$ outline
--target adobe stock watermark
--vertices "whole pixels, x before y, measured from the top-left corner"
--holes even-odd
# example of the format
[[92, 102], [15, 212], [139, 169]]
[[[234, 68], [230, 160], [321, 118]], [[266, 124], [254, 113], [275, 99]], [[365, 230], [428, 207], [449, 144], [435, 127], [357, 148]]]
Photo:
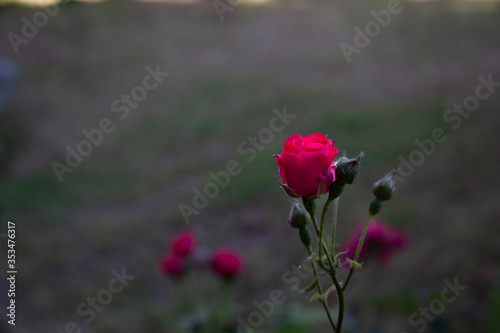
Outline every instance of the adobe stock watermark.
[[[179, 203], [178, 208], [186, 223], [189, 224], [192, 215], [199, 215], [201, 210], [205, 209], [209, 205], [210, 201], [219, 195], [221, 189], [225, 188], [230, 184], [231, 178], [240, 174], [243, 170], [243, 164], [234, 159], [227, 162], [225, 170], [217, 172], [209, 172], [209, 177], [213, 180], [208, 182], [200, 189], [196, 187], [192, 189], [194, 195], [192, 199], [192, 206], [185, 203]], [[291, 121], [296, 118], [296, 115], [287, 112], [286, 106], [284, 106], [282, 112], [275, 108], [272, 111], [274, 115], [270, 120], [267, 127], [262, 128], [256, 135], [248, 137], [238, 145], [237, 151], [241, 156], [245, 156], [245, 162], [249, 163], [253, 161], [259, 152], [265, 149], [267, 145], [273, 141], [276, 133], [282, 132]]]
[[[418, 311], [411, 314], [409, 318], [409, 322], [411, 326], [416, 327], [418, 333], [424, 332], [427, 328], [429, 323], [435, 320], [437, 316], [441, 315], [445, 311], [446, 305], [452, 303], [467, 289], [467, 285], [460, 285], [456, 276], [452, 283], [446, 279], [444, 283], [446, 287], [440, 292], [440, 297], [432, 300], [427, 306], [419, 307]], [[407, 331], [403, 331], [399, 333], [410, 333]]]
[[[53, 161], [51, 165], [54, 172], [59, 182], [63, 182], [63, 175], [66, 173], [72, 173], [74, 169], [82, 163], [83, 159], [91, 154], [94, 148], [102, 144], [106, 134], [111, 134], [116, 128], [112, 119], [105, 117], [100, 120], [97, 127], [89, 130], [83, 129], [81, 132], [85, 138], [80, 141], [73, 147], [69, 145], [66, 146], [67, 156], [66, 154], [65, 163], [61, 163], [57, 161]], [[131, 110], [135, 109], [147, 98], [148, 94], [159, 86], [170, 73], [161, 71], [159, 63], [154, 69], [148, 65], [145, 69], [147, 73], [143, 78], [140, 84], [132, 88], [128, 94], [123, 93], [111, 103], [110, 108], [112, 112], [118, 114], [118, 118], [122, 121], [129, 117]]]
[[71, 0], [63, 0], [53, 5], [44, 6], [39, 10], [34, 13], [31, 18], [24, 16], [21, 19], [23, 24], [19, 33], [11, 32], [7, 33], [7, 37], [16, 55], [19, 53], [19, 47], [23, 44], [27, 44], [38, 35], [40, 29], [44, 28], [49, 22], [50, 18], [54, 18], [58, 14], [60, 9], [59, 6], [65, 4]]
[[[253, 300], [252, 305], [256, 308], [244, 317], [240, 316], [236, 319], [238, 325], [237, 328], [237, 333], [252, 333], [257, 332], [257, 329], [263, 325], [267, 319], [273, 315], [279, 305], [284, 303], [287, 299], [284, 291], [280, 289], [275, 289], [270, 292], [269, 297], [261, 301]], [[300, 265], [293, 265], [281, 275], [281, 281], [292, 290], [299, 291], [308, 287], [312, 283], [311, 278], [314, 278], [311, 260], [307, 257], [303, 259]], [[324, 241], [328, 242], [330, 237], [326, 236]]]
[[[125, 266], [120, 272], [113, 270], [111, 272], [113, 276], [109, 281], [106, 288], [104, 288], [98, 291], [95, 297], [87, 297], [85, 301], [80, 303], [75, 310], [76, 314], [87, 324], [90, 324], [96, 317], [96, 312], [99, 313], [103, 311], [105, 306], [111, 303], [115, 296], [123, 291], [136, 276], [126, 274]], [[68, 321], [62, 330], [55, 332], [57, 333], [81, 333], [82, 331], [81, 325], [74, 321]]]
[[232, 12], [236, 6], [239, 6], [242, 2], [242, 0], [213, 0], [212, 3], [213, 7], [216, 12], [218, 16], [220, 21], [223, 22], [224, 20], [224, 14], [227, 12]]
[[[415, 172], [416, 167], [420, 166], [425, 162], [426, 158], [434, 154], [438, 145], [444, 143], [448, 138], [445, 129], [441, 127], [436, 127], [431, 132], [429, 137], [421, 140], [415, 138], [414, 142], [417, 148], [410, 152], [407, 158], [400, 155], [398, 158], [400, 163], [397, 169], [391, 170], [391, 173], [395, 172], [394, 181], [402, 183]], [[490, 97], [495, 91], [497, 87], [500, 87], [500, 82], [494, 81], [491, 73], [486, 78], [482, 76], [477, 77], [479, 83], [476, 87], [473, 94], [466, 97], [461, 104], [454, 104], [452, 108], [445, 110], [442, 117], [445, 123], [450, 124], [451, 130], [457, 130], [461, 127], [463, 120], [468, 118], [480, 107], [480, 101], [484, 101]]]
[[401, 14], [403, 7], [399, 0], [389, 0], [387, 4], [387, 9], [383, 9], [377, 12], [371, 9], [370, 14], [374, 19], [365, 24], [364, 31], [356, 25], [353, 30], [356, 33], [353, 39], [353, 45], [342, 41], [339, 46], [348, 64], [351, 63], [353, 54], [358, 54], [371, 43], [371, 38], [375, 38], [381, 33], [382, 29], [386, 27], [390, 24], [393, 15]]

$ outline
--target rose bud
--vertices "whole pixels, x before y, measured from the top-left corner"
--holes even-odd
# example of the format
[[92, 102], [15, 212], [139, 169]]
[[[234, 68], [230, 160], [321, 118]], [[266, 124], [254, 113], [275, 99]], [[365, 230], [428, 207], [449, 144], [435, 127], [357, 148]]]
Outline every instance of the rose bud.
[[333, 160], [338, 154], [338, 148], [334, 148], [334, 141], [330, 140], [324, 135], [320, 133], [316, 133], [303, 137], [297, 134], [289, 137], [285, 141], [282, 153], [274, 156], [279, 167], [278, 171], [284, 182], [291, 192], [290, 196], [295, 197], [313, 197], [328, 192], [330, 186], [335, 180], [335, 165]]
[[179, 257], [174, 254], [169, 254], [161, 259], [159, 263], [160, 267], [161, 270], [168, 275], [173, 276], [175, 277], [180, 276], [186, 271], [186, 267], [183, 258]]
[[244, 261], [240, 254], [232, 250], [226, 249], [220, 249], [215, 251], [212, 258], [211, 265], [215, 273], [221, 277], [225, 279], [229, 280], [240, 274], [244, 269]]
[[299, 229], [299, 236], [302, 242], [306, 248], [310, 250], [311, 248], [312, 240], [312, 236], [310, 231], [308, 227], [306, 226], [304, 226]]
[[192, 231], [186, 230], [181, 232], [174, 236], [169, 245], [169, 247], [174, 254], [181, 257], [187, 256], [191, 254], [195, 249], [197, 245], [197, 237]]
[[395, 191], [394, 173], [390, 173], [375, 183], [373, 187], [373, 193], [378, 200], [383, 201], [389, 200], [392, 196], [394, 189]]
[[344, 184], [353, 184], [357, 178], [359, 171], [359, 161], [363, 158], [364, 154], [362, 151], [357, 158], [349, 159], [342, 158], [337, 162], [336, 175], [337, 180]]
[[294, 203], [290, 211], [289, 220], [290, 225], [294, 228], [299, 228], [303, 227], [307, 225], [309, 221], [309, 215], [306, 210], [302, 206], [297, 203]]
[[334, 199], [340, 196], [343, 191], [345, 185], [344, 183], [337, 180], [330, 186], [329, 193], [329, 199]]

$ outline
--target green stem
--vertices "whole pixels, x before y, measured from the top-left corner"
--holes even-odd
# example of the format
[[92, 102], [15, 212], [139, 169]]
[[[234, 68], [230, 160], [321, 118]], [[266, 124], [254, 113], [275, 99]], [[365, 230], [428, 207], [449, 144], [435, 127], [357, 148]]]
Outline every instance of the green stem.
[[[333, 260], [334, 253], [335, 235], [337, 216], [339, 197], [337, 197], [334, 199], [328, 198], [328, 199], [324, 206], [322, 214], [321, 221], [320, 238], [323, 234], [323, 229], [329, 205], [333, 202], [334, 204], [333, 218], [332, 235], [331, 243], [332, 245], [332, 251], [330, 256], [325, 245], [322, 242], [320, 248], [320, 254], [321, 252], [321, 247], [324, 246], [327, 257], [328, 263], [331, 268], [329, 273], [336, 288], [337, 293], [339, 302], [339, 311], [337, 325], [337, 333], [341, 333], [343, 321], [344, 311], [344, 299], [343, 290], [338, 280]], [[319, 258], [322, 258], [321, 254]]]
[[[375, 216], [370, 214], [370, 215], [366, 222], [365, 222], [358, 246], [355, 254], [354, 261], [357, 262], [363, 245], [367, 229], [369, 225], [369, 224], [374, 217]], [[344, 291], [345, 291], [356, 268], [352, 266], [346, 281], [342, 289]]]
[[338, 213], [339, 199], [341, 197], [338, 197], [334, 199], [333, 204], [333, 216], [332, 231], [331, 248], [331, 252], [332, 256], [335, 256], [335, 239], [336, 233], [337, 217]]
[[325, 252], [327, 253], [327, 257], [328, 263], [331, 268], [331, 270], [327, 271], [331, 277], [336, 289], [338, 297], [339, 303], [339, 311], [337, 324], [337, 328], [336, 332], [341, 333], [343, 321], [344, 311], [344, 295], [343, 293], [344, 291], [341, 286], [336, 275], [336, 272], [334, 264], [332, 258], [328, 253], [328, 251], [325, 245], [323, 244], [325, 248]]
[[[318, 226], [318, 224], [315, 216], [314, 213], [310, 212], [309, 212], [314, 227], [317, 235], [319, 239], [320, 233], [320, 229]], [[320, 242], [319, 245], [319, 249], [323, 249], [324, 250], [327, 257], [329, 259], [331, 259], [330, 256], [329, 252], [324, 242]], [[323, 264], [322, 260], [319, 260], [318, 262], [319, 266], [325, 270], [325, 271], [329, 272], [335, 267], [331, 266], [331, 269], [329, 269]], [[331, 260], [329, 260], [330, 263]]]
[[[319, 234], [319, 244], [323, 244], [323, 240], [324, 228], [326, 214], [328, 210], [328, 206], [330, 205], [333, 200], [329, 198], [328, 198], [323, 208], [320, 225]], [[319, 260], [322, 261], [323, 261], [322, 256], [323, 258], [322, 251], [323, 246], [319, 246]]]
[[332, 279], [336, 288], [339, 302], [339, 311], [337, 325], [337, 329], [338, 329], [337, 333], [341, 333], [343, 321], [344, 313], [344, 292], [341, 287], [336, 276], [336, 272], [335, 271], [331, 273]]
[[323, 301], [321, 302], [327, 314], [328, 319], [335, 333], [337, 330], [335, 326], [334, 322], [328, 309], [328, 307], [326, 303], [326, 301]]
[[328, 272], [331, 277], [336, 289], [339, 301], [339, 314], [338, 318], [335, 332], [340, 333], [342, 328], [344, 312], [344, 299], [343, 290], [337, 278], [336, 273], [335, 267], [331, 256], [328, 250], [321, 237], [322, 233], [327, 210], [332, 200], [327, 200], [327, 201], [323, 210], [321, 224], [321, 228], [318, 227], [315, 215], [313, 212], [309, 212], [311, 219], [316, 230], [317, 234], [320, 239], [319, 245], [320, 253], [321, 253], [322, 248], [325, 252], [326, 256], [330, 269], [329, 269], [323, 265], [321, 255], [320, 256], [319, 264], [321, 268]]
[[[316, 266], [314, 262], [311, 259], [311, 263], [316, 283], [319, 295], [321, 296], [321, 298], [320, 302], [321, 302], [326, 313], [329, 321], [335, 333], [336, 331], [337, 333], [337, 329], [334, 323], [326, 303], [326, 300], [322, 299], [323, 293], [321, 285], [319, 279]], [[312, 251], [311, 247], [306, 248], [310, 257], [312, 255]]]

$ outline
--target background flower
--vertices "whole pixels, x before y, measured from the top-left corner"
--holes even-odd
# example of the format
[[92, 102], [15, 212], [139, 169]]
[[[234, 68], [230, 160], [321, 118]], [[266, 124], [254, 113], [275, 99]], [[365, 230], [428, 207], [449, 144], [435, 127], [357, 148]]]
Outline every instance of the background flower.
[[168, 275], [173, 276], [179, 276], [183, 274], [186, 270], [186, 266], [184, 260], [180, 257], [173, 254], [168, 254], [160, 260], [159, 264], [162, 271]]
[[228, 279], [232, 278], [240, 274], [244, 269], [244, 261], [240, 254], [233, 250], [227, 249], [220, 249], [215, 251], [213, 255], [211, 264], [214, 272], [223, 278]]
[[198, 242], [197, 237], [195, 233], [189, 230], [186, 230], [179, 233], [173, 238], [169, 244], [170, 249], [175, 255], [180, 256], [186, 256], [191, 254], [196, 248]]
[[[409, 244], [409, 236], [404, 232], [393, 228], [385, 222], [378, 220], [372, 220], [368, 227], [363, 245], [358, 260], [361, 263], [370, 257], [375, 257], [378, 263], [383, 265], [387, 265], [394, 254], [402, 250]], [[341, 252], [347, 251], [347, 253], [340, 256], [341, 262], [347, 258], [353, 260], [357, 249], [361, 233], [365, 222], [361, 220], [347, 240], [340, 246], [338, 251]], [[344, 263], [346, 267], [350, 264]]]

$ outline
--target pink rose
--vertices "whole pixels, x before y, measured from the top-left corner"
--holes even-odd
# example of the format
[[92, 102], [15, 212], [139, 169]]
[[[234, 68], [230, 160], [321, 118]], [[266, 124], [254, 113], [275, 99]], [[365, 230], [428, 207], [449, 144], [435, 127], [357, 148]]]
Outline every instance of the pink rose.
[[334, 141], [330, 140], [324, 135], [320, 133], [316, 133], [303, 137], [297, 134], [287, 138], [284, 144], [282, 155], [275, 155], [277, 163], [279, 167], [279, 173], [288, 188], [285, 188], [288, 194], [295, 197], [312, 196], [327, 193], [331, 185], [335, 180], [335, 168], [333, 160], [338, 154], [338, 149], [333, 146]]
[[[407, 247], [409, 240], [408, 235], [404, 232], [393, 228], [385, 222], [378, 220], [373, 220], [369, 224], [361, 251], [357, 262], [362, 262], [371, 256], [376, 258], [379, 264], [383, 266], [388, 264], [393, 255]], [[347, 251], [347, 253], [341, 255], [341, 259], [354, 259], [357, 248], [364, 224], [362, 220], [356, 227], [344, 244], [339, 247], [339, 252]], [[346, 262], [344, 267], [348, 268], [350, 265]]]
[[240, 254], [234, 251], [229, 249], [225, 249], [221, 248], [216, 251], [213, 255], [211, 264], [214, 271], [216, 273], [223, 278], [230, 279], [240, 274], [244, 269], [244, 261]]
[[176, 277], [181, 275], [185, 272], [186, 268], [185, 264], [182, 258], [178, 256], [171, 254], [169, 254], [162, 258], [159, 263], [160, 268], [165, 274]]
[[184, 230], [174, 236], [174, 237], [169, 244], [169, 247], [173, 253], [177, 256], [182, 257], [190, 255], [196, 248], [197, 244], [197, 237], [192, 231], [188, 230]]

